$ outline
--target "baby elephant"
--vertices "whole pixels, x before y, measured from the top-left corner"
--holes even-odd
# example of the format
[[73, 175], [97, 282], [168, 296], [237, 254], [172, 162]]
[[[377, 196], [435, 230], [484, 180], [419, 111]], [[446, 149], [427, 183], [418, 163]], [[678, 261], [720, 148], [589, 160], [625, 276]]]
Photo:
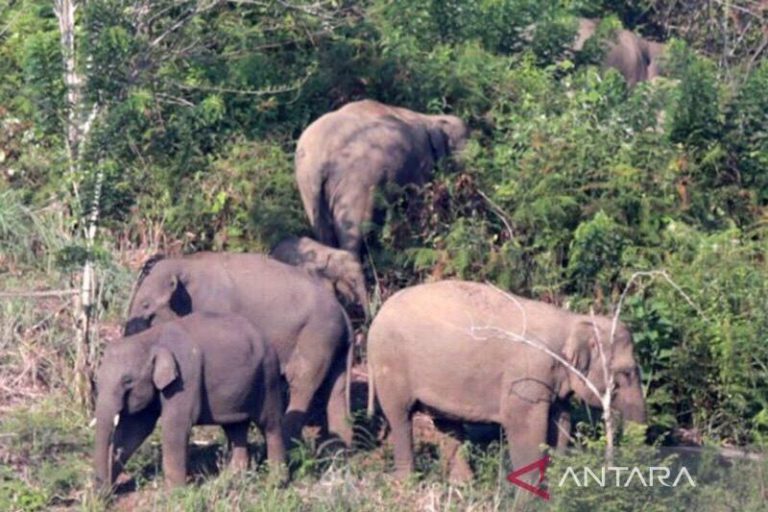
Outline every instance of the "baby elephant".
[[162, 427], [162, 462], [167, 486], [177, 486], [185, 484], [187, 467], [187, 447], [192, 425], [222, 425], [232, 452], [231, 465], [232, 469], [245, 469], [248, 463], [247, 436], [250, 421], [256, 422], [266, 437], [268, 459], [271, 469], [281, 471], [285, 456], [282, 429], [283, 404], [277, 355], [272, 347], [248, 321], [239, 316], [193, 313], [187, 316], [155, 326], [138, 334], [115, 341], [107, 346], [97, 374], [96, 433], [94, 463], [97, 488], [108, 492], [128, 459], [150, 434], [159, 420]]
[[369, 316], [368, 302], [362, 266], [355, 255], [348, 251], [330, 247], [307, 237], [287, 237], [274, 246], [270, 253], [272, 258], [285, 263], [303, 268], [310, 273], [323, 279], [332, 286], [333, 290], [351, 304], [357, 304], [363, 308], [367, 320]]

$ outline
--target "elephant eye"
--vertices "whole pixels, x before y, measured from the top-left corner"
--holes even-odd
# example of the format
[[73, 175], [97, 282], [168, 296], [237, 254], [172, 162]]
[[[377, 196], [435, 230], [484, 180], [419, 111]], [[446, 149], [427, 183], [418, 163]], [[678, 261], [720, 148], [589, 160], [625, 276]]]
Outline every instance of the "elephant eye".
[[124, 375], [121, 379], [121, 384], [124, 386], [128, 387], [132, 385], [133, 383], [133, 379], [132, 377], [128, 375]]
[[150, 305], [148, 301], [146, 301], [141, 304], [141, 307], [146, 310], [147, 309], [149, 309]]

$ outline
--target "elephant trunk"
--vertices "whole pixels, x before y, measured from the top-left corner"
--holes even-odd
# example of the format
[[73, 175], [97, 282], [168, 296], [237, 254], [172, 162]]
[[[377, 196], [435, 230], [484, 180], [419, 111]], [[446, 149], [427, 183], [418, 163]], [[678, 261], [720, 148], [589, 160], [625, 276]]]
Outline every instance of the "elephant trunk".
[[368, 296], [364, 281], [357, 283], [354, 291], [356, 300], [361, 306], [363, 310], [364, 314], [365, 324], [368, 325], [370, 321], [370, 308]]
[[96, 488], [103, 492], [109, 492], [113, 483], [115, 478], [114, 451], [113, 439], [115, 428], [114, 420], [117, 414], [117, 409], [102, 406], [97, 407], [94, 458], [94, 467]]
[[632, 421], [637, 423], [644, 424], [647, 422], [645, 407], [642, 404], [627, 406], [622, 409], [622, 416], [624, 420]]
[[628, 421], [645, 424], [647, 420], [645, 403], [641, 386], [639, 384], [627, 389], [618, 397], [617, 406], [622, 415], [623, 420]]

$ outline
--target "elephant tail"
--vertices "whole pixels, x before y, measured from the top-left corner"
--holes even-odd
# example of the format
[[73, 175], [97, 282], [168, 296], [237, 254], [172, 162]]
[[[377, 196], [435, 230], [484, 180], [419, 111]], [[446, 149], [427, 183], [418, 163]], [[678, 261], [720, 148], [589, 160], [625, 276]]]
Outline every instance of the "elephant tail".
[[346, 360], [345, 391], [345, 397], [347, 416], [351, 418], [352, 409], [351, 406], [351, 377], [354, 360], [355, 339], [354, 332], [351, 321], [347, 313], [342, 309], [346, 325], [346, 328], [348, 336], [348, 346]]
[[369, 359], [367, 363], [368, 383], [368, 387], [367, 414], [368, 418], [372, 418], [375, 413], [375, 390], [374, 375], [370, 363]]

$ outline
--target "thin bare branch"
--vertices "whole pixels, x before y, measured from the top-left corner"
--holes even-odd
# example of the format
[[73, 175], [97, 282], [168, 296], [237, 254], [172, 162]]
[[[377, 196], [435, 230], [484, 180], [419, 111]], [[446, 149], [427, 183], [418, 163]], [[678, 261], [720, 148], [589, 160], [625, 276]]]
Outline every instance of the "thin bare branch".
[[36, 298], [59, 297], [77, 295], [81, 291], [78, 289], [62, 289], [58, 290], [46, 290], [24, 291], [0, 291], [0, 298]]
[[482, 191], [478, 189], [477, 193], [488, 203], [492, 210], [502, 222], [507, 230], [510, 239], [514, 239], [514, 231], [506, 213], [504, 210]]
[[487, 326], [470, 326], [470, 333], [474, 339], [483, 340], [490, 338], [492, 336], [482, 336], [477, 334], [478, 332], [487, 331], [492, 334], [518, 342], [522, 343], [545, 353], [567, 368], [571, 372], [584, 382], [585, 386], [602, 402], [602, 394], [587, 376], [560, 355], [550, 349], [540, 342], [526, 338], [517, 334], [497, 327]]

